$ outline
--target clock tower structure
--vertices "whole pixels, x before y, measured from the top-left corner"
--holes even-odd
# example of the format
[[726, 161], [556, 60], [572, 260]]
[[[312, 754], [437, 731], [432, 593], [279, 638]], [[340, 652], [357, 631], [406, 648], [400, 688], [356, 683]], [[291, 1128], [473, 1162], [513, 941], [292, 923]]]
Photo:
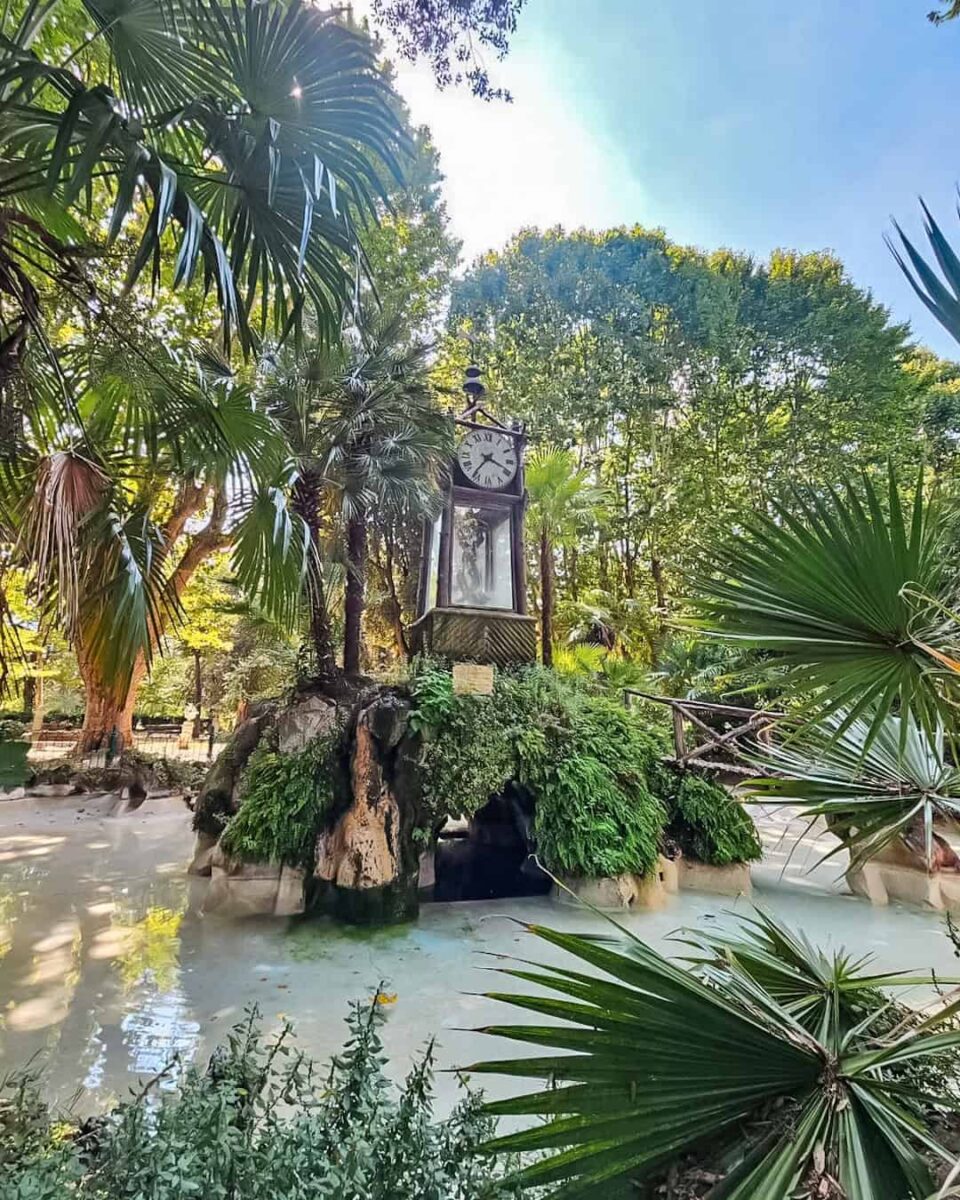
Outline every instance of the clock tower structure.
[[469, 367], [466, 374], [467, 407], [456, 417], [457, 447], [439, 517], [425, 522], [418, 596], [418, 618], [410, 630], [412, 648], [451, 660], [500, 665], [534, 662], [536, 654], [536, 622], [526, 611], [526, 578], [523, 531], [526, 502], [523, 463], [526, 440], [521, 424], [504, 425], [483, 408], [485, 392], [478, 367]]

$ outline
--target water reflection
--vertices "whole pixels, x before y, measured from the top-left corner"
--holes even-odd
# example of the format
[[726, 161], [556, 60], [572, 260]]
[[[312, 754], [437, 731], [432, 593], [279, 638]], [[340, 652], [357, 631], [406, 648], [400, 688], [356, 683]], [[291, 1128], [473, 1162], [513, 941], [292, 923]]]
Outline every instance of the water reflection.
[[[189, 881], [184, 869], [193, 845], [189, 814], [179, 801], [150, 801], [134, 814], [116, 820], [76, 810], [85, 800], [61, 804], [0, 803], [0, 1069], [0, 1076], [40, 1051], [46, 1065], [45, 1086], [50, 1097], [65, 1103], [83, 1086], [78, 1112], [105, 1107], [162, 1070], [175, 1054], [183, 1063], [202, 1060], [251, 1004], [259, 1005], [268, 1032], [288, 1016], [297, 1026], [298, 1044], [321, 1064], [342, 1048], [347, 1006], [384, 980], [392, 1011], [383, 1036], [393, 1072], [401, 1075], [429, 1036], [439, 1035], [439, 1065], [444, 1069], [492, 1055], [487, 1040], [465, 1030], [502, 1021], [503, 1011], [479, 994], [489, 987], [488, 954], [562, 958], [561, 952], [530, 944], [514, 917], [559, 928], [599, 932], [597, 918], [543, 899], [426, 906], [418, 923], [377, 932], [266, 920], [231, 923], [198, 914], [204, 881]], [[853, 953], [876, 955], [877, 970], [934, 966], [943, 977], [956, 972], [953, 950], [937, 914], [893, 907], [883, 910], [834, 892], [837, 861], [810, 872], [820, 853], [815, 830], [801, 840], [781, 819], [762, 817], [768, 859], [753, 872], [757, 901], [823, 945], [845, 944]], [[749, 908], [749, 902], [684, 892], [661, 910], [624, 916], [626, 925], [658, 948], [678, 952], [666, 939], [683, 925], [716, 929]], [[456, 1076], [445, 1071], [438, 1078], [438, 1102], [442, 1107], [456, 1098]]]
[[[79, 814], [73, 809], [51, 806], [45, 811], [37, 805], [11, 836], [0, 836], [0, 1055], [5, 1069], [42, 1055], [49, 1092], [64, 1100], [80, 1083], [102, 1103], [126, 1092], [135, 1075], [158, 1073], [175, 1056], [188, 1063], [196, 1052], [199, 1028], [181, 984], [180, 943], [189, 894], [182, 866], [190, 845], [189, 820], [181, 805], [169, 808], [168, 816], [133, 822]], [[13, 807], [0, 805], [0, 823]]]

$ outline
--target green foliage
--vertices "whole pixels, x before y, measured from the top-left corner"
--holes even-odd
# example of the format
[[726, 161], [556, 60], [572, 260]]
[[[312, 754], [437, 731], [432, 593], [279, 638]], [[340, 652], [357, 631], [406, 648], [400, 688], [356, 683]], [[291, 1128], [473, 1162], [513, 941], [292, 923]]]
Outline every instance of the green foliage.
[[565, 725], [548, 724], [542, 744], [527, 743], [520, 751], [519, 781], [536, 796], [536, 829], [538, 852], [551, 870], [586, 877], [652, 872], [656, 866], [666, 813], [647, 783], [661, 751], [657, 743], [620, 704], [604, 698], [574, 692], [566, 696]]
[[493, 697], [454, 696], [449, 671], [427, 662], [419, 664], [414, 680], [414, 725], [422, 736], [421, 765], [431, 811], [438, 816], [474, 812], [511, 780], [528, 791], [535, 800], [537, 849], [547, 868], [572, 875], [593, 876], [650, 872], [656, 863], [665, 812], [648, 785], [662, 749], [657, 739], [616, 702], [587, 692], [549, 670], [535, 668], [497, 673]]
[[470, 815], [504, 787], [514, 771], [514, 754], [511, 736], [513, 727], [506, 712], [482, 696], [454, 696], [451, 673], [440, 666], [423, 659], [417, 666], [412, 685], [414, 705], [410, 725], [421, 737], [420, 762], [424, 804], [429, 822], [439, 824], [449, 815]]
[[0, 719], [0, 789], [16, 788], [24, 785], [31, 773], [27, 760], [30, 743], [23, 738], [27, 728], [23, 723], [13, 719]]
[[[56, 1], [3, 6], [1, 66], [9, 85], [0, 107], [10, 203], [22, 216], [5, 234], [1, 251], [7, 270], [16, 272], [21, 307], [36, 319], [37, 286], [69, 265], [76, 279], [88, 253], [81, 221], [95, 214], [102, 222], [99, 241], [124, 245], [130, 285], [146, 272], [185, 288], [204, 278], [204, 293], [216, 297], [225, 343], [236, 334], [247, 351], [255, 347], [258, 332], [299, 333], [308, 314], [325, 336], [336, 337], [355, 289], [356, 226], [375, 216], [388, 176], [398, 177], [406, 140], [393, 106], [393, 93], [369, 36], [309, 4], [201, 5], [175, 0], [150, 5], [142, 0]], [[35, 40], [46, 26], [51, 41]]]
[[503, 1182], [505, 1168], [478, 1150], [494, 1130], [494, 1122], [482, 1113], [480, 1098], [469, 1092], [443, 1120], [433, 1118], [433, 1051], [430, 1045], [397, 1088], [388, 1080], [381, 1031], [385, 1018], [379, 992], [369, 1004], [354, 1006], [348, 1019], [350, 1038], [327, 1072], [318, 1070], [292, 1043], [288, 1026], [272, 1041], [263, 1036], [255, 1013], [235, 1028], [204, 1069], [190, 1068], [172, 1089], [143, 1091], [104, 1116], [78, 1125], [58, 1121], [40, 1100], [35, 1076], [7, 1080], [0, 1097], [1, 1200], [140, 1200], [180, 1200], [191, 1195], [216, 1200], [258, 1200], [265, 1196], [296, 1200], [504, 1200], [519, 1193]]
[[663, 732], [607, 695], [591, 693], [579, 679], [541, 668], [497, 672], [493, 697], [455, 696], [449, 670], [423, 659], [414, 671], [412, 727], [422, 736], [421, 766], [430, 812], [438, 822], [450, 814], [471, 814], [512, 780], [535, 799], [535, 828], [539, 855], [550, 870], [585, 877], [650, 872], [655, 866], [666, 821], [667, 835], [692, 857], [716, 865], [750, 861], [761, 856], [758, 836], [749, 814], [722, 788], [690, 773], [678, 773], [660, 762], [667, 749]]
[[[916, 294], [927, 308], [956, 341], [960, 342], [960, 260], [922, 198], [920, 204], [924, 218], [924, 230], [940, 274], [919, 252], [895, 220], [894, 225], [899, 242], [899, 246], [888, 236], [887, 243], [897, 262]], [[949, 13], [931, 16], [940, 21], [951, 19], [958, 14], [954, 4]]]
[[954, 829], [960, 819], [960, 770], [950, 759], [941, 725], [928, 736], [909, 713], [901, 718], [887, 712], [879, 724], [870, 710], [855, 720], [842, 711], [820, 724], [805, 725], [783, 744], [765, 747], [760, 760], [775, 774], [749, 781], [749, 792], [766, 803], [794, 806], [809, 818], [824, 817], [849, 848], [854, 866], [872, 857], [896, 837], [907, 836], [915, 853], [922, 854], [932, 869], [935, 824]]
[[741, 529], [705, 555], [694, 582], [703, 625], [716, 636], [731, 643], [765, 650], [764, 671], [779, 673], [782, 684], [810, 697], [818, 713], [829, 714], [844, 710], [853, 718], [868, 712], [874, 733], [894, 703], [913, 713], [929, 733], [941, 718], [952, 720], [952, 710], [944, 695], [959, 677], [942, 669], [957, 638], [957, 627], [942, 608], [952, 583], [950, 508], [937, 497], [926, 497], [919, 484], [909, 505], [902, 504], [897, 476], [891, 467], [885, 494], [866, 476], [859, 487], [848, 481], [841, 490], [794, 489], [789, 501], [743, 521]]
[[709, 1194], [729, 1200], [797, 1200], [804, 1196], [842, 1196], [847, 1200], [926, 1200], [936, 1187], [932, 1162], [942, 1171], [952, 1157], [934, 1131], [955, 1106], [952, 1093], [925, 1086], [923, 1071], [949, 1053], [955, 1067], [960, 1041], [955, 1019], [960, 1002], [947, 1004], [931, 1017], [908, 1013], [892, 1028], [882, 987], [915, 986], [918, 979], [866, 974], [867, 961], [844, 954], [822, 955], [766, 917], [741, 937], [688, 935], [698, 951], [695, 972], [684, 971], [622, 928], [623, 949], [590, 938], [534, 927], [535, 935], [575, 957], [577, 971], [556, 965], [537, 970], [525, 962], [501, 971], [541, 990], [491, 996], [547, 1019], [535, 1025], [491, 1026], [484, 1031], [538, 1048], [520, 1059], [476, 1064], [469, 1071], [544, 1082], [539, 1090], [488, 1105], [491, 1114], [536, 1117], [535, 1125], [495, 1140], [489, 1149], [519, 1154], [547, 1152], [520, 1172], [519, 1183], [549, 1196], [591, 1200], [615, 1196], [704, 1195], [704, 1173], [721, 1183]]
[[635, 659], [658, 666], [669, 617], [683, 606], [686, 573], [698, 563], [701, 546], [751, 513], [767, 511], [770, 498], [798, 479], [826, 489], [847, 471], [852, 445], [859, 465], [869, 470], [889, 458], [912, 472], [930, 457], [926, 435], [917, 436], [936, 380], [914, 369], [908, 327], [892, 323], [888, 311], [854, 284], [833, 254], [777, 251], [764, 262], [734, 251], [706, 252], [674, 243], [662, 231], [623, 227], [604, 230], [523, 230], [502, 250], [479, 259], [453, 287], [449, 338], [438, 370], [448, 387], [459, 384], [467, 351], [481, 368], [498, 415], [527, 421], [532, 453], [549, 446], [577, 447], [576, 468], [607, 493], [597, 518], [568, 538], [560, 536], [552, 562], [556, 572], [558, 626], [583, 601], [617, 616], [606, 629]]
[[316, 837], [336, 794], [336, 774], [341, 738], [337, 731], [314, 739], [298, 754], [282, 754], [265, 747], [258, 747], [250, 757], [241, 779], [241, 803], [238, 811], [230, 820], [223, 834], [222, 847], [227, 854], [246, 861], [280, 863], [309, 867], [313, 861]]
[[670, 817], [666, 834], [678, 844], [684, 855], [708, 864], [720, 866], [757, 860], [762, 856], [762, 846], [754, 823], [740, 803], [723, 787], [713, 781], [689, 772], [677, 773], [664, 771], [664, 775], [673, 774], [676, 780], [675, 790], [666, 799]]
[[0, 718], [0, 742], [8, 742], [19, 741], [23, 739], [28, 730], [28, 726], [25, 722], [12, 718]]
[[546, 770], [524, 777], [537, 796], [536, 829], [538, 851], [545, 864], [553, 871], [581, 877], [603, 877], [629, 873], [648, 874], [655, 869], [659, 851], [659, 840], [665, 814], [640, 777], [624, 777], [592, 755], [571, 754]]
[[30, 775], [30, 770], [27, 760], [30, 744], [25, 741], [20, 741], [0, 739], [0, 788], [12, 788], [19, 787], [25, 784]]

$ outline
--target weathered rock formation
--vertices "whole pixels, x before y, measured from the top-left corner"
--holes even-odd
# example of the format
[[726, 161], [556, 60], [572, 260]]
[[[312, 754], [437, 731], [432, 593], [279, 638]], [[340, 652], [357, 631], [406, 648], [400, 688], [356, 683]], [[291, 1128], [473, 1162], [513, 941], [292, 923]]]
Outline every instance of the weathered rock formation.
[[409, 701], [391, 692], [376, 694], [358, 710], [353, 727], [349, 761], [351, 802], [329, 829], [321, 831], [317, 840], [315, 876], [325, 890], [329, 905], [337, 915], [352, 921], [386, 922], [414, 917], [418, 909], [419, 853], [413, 835], [421, 816], [416, 790], [403, 785], [410, 771], [397, 765], [413, 751], [409, 742]]
[[265, 707], [240, 725], [212, 768], [195, 805], [197, 844], [191, 871], [213, 877], [205, 907], [240, 913], [275, 913], [297, 911], [291, 895], [294, 879], [287, 866], [283, 877], [278, 864], [237, 862], [225, 854], [217, 843], [228, 819], [239, 807], [241, 774], [254, 750], [269, 730], [280, 754], [299, 754], [316, 738], [342, 727], [344, 743], [343, 763], [330, 768], [345, 775], [332, 790], [346, 799], [326, 815], [324, 827], [317, 831], [315, 868], [309, 878], [297, 877], [311, 907], [325, 909], [351, 922], [383, 923], [411, 918], [417, 914], [421, 848], [413, 834], [424, 821], [417, 761], [417, 738], [409, 729], [410, 701], [399, 689], [371, 686], [331, 696], [318, 692], [299, 694], [285, 708]]
[[208, 847], [217, 841], [227, 820], [239, 807], [238, 787], [242, 771], [259, 742], [264, 731], [274, 723], [275, 711], [271, 705], [264, 705], [237, 726], [232, 736], [213, 764], [197, 798], [194, 813], [194, 829], [205, 838]]

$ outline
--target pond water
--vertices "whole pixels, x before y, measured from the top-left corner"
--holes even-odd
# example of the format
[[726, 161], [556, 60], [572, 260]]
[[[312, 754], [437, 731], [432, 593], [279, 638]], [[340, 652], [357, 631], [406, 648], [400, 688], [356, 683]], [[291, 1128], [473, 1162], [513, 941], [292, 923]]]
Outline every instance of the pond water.
[[[498, 984], [488, 970], [500, 956], [560, 957], [523, 930], [524, 921], [568, 929], [598, 930], [602, 919], [543, 898], [425, 906], [416, 924], [379, 932], [347, 930], [318, 921], [229, 922], [199, 913], [206, 882], [185, 875], [193, 841], [189, 813], [178, 798], [148, 800], [136, 813], [110, 817], [111, 798], [12, 801], [0, 804], [0, 1075], [38, 1055], [50, 1097], [65, 1103], [80, 1089], [77, 1112], [106, 1106], [179, 1055], [182, 1062], [202, 1061], [249, 1005], [259, 1005], [267, 1029], [293, 1020], [301, 1047], [323, 1060], [342, 1045], [347, 1007], [382, 983], [391, 1012], [384, 1037], [394, 1072], [401, 1075], [428, 1038], [437, 1035], [439, 1066], [447, 1068], [498, 1055], [504, 1047], [470, 1029], [505, 1018], [507, 1010], [477, 994]], [[785, 919], [814, 941], [872, 953], [882, 969], [934, 967], [942, 976], [960, 970], [939, 915], [902, 907], [877, 909], [842, 892], [840, 859], [809, 870], [831, 842], [798, 826], [783, 815], [760, 814], [767, 854], [754, 871], [754, 902]], [[662, 950], [679, 926], [715, 927], [750, 909], [749, 902], [686, 892], [658, 911], [625, 915], [623, 923]], [[442, 1074], [437, 1082], [441, 1104], [449, 1103], [457, 1087], [453, 1074]]]

